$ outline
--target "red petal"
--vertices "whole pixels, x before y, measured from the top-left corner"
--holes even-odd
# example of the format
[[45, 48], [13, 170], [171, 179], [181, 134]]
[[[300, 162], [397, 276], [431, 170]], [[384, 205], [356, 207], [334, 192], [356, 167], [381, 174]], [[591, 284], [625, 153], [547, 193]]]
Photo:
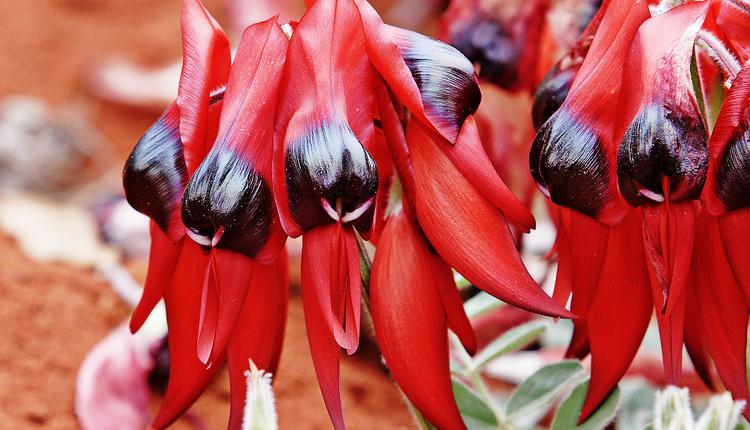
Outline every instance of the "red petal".
[[295, 218], [290, 207], [287, 185], [288, 178], [286, 174], [288, 149], [311, 132], [322, 127], [335, 124], [350, 129], [363, 148], [372, 148], [374, 133], [374, 112], [375, 106], [372, 91], [373, 72], [365, 51], [361, 19], [352, 1], [321, 0], [314, 3], [300, 21], [291, 38], [281, 88], [275, 126], [273, 170], [275, 199], [283, 228], [292, 237], [298, 237], [305, 230]]
[[440, 288], [456, 290], [450, 270], [438, 256], [430, 252], [426, 242], [414, 223], [408, 219], [404, 212], [399, 212], [388, 218], [372, 268], [371, 289], [372, 316], [377, 339], [385, 360], [394, 378], [412, 403], [432, 423], [442, 429], [465, 429], [453, 396], [450, 376], [445, 304], [441, 297]]
[[164, 294], [169, 329], [168, 338], [170, 357], [170, 377], [166, 393], [163, 399], [158, 413], [152, 424], [155, 429], [164, 429], [183, 414], [202, 393], [221, 367], [221, 360], [216, 360], [208, 367], [200, 362], [196, 353], [196, 348], [201, 298], [205, 274], [210, 256], [203, 252], [198, 245], [191, 241], [185, 240], [175, 272]]
[[748, 247], [748, 240], [750, 240], [750, 209], [736, 210], [724, 215], [719, 218], [719, 227], [725, 251], [733, 270], [736, 280], [741, 288], [748, 303], [750, 303], [750, 263], [750, 247]]
[[271, 265], [256, 265], [243, 307], [232, 334], [227, 350], [227, 356], [230, 379], [231, 407], [228, 429], [237, 429], [241, 428], [246, 391], [246, 382], [245, 371], [249, 369], [248, 360], [252, 360], [258, 368], [266, 370], [276, 379], [276, 372], [282, 348], [289, 297], [288, 255], [284, 250]]
[[649, 322], [653, 306], [650, 291], [642, 240], [643, 234], [639, 211], [632, 211], [620, 226], [611, 227], [606, 255], [596, 291], [587, 316], [587, 323], [592, 359], [591, 381], [585, 402], [581, 412], [580, 421], [584, 421], [606, 398], [628, 369], [641, 343]]
[[340, 347], [328, 326], [330, 318], [323, 313], [317, 291], [315, 290], [316, 276], [312, 274], [310, 265], [304, 261], [304, 244], [303, 247], [302, 282], [303, 304], [308, 341], [321, 393], [335, 430], [344, 430], [345, 426], [341, 404], [339, 371]]
[[[570, 278], [572, 295], [571, 304], [571, 311], [578, 317], [573, 320], [574, 332], [566, 356], [582, 358], [589, 353], [588, 327], [588, 313], [596, 291], [605, 258], [609, 235], [609, 228], [589, 217], [567, 208], [560, 208], [560, 251], [558, 263], [560, 268], [570, 267]], [[565, 250], [566, 246], [570, 249], [569, 254]]]
[[190, 174], [195, 171], [213, 142], [209, 135], [210, 124], [209, 115], [210, 96], [212, 91], [220, 89], [226, 84], [230, 68], [230, 49], [228, 40], [223, 31], [199, 0], [183, 0], [181, 20], [183, 44], [183, 64], [177, 99], [177, 104], [180, 110], [180, 132], [185, 151], [185, 160]]
[[535, 227], [535, 220], [529, 209], [518, 199], [497, 174], [482, 145], [477, 127], [473, 117], [469, 117], [462, 128], [456, 144], [452, 146], [441, 144], [441, 148], [456, 167], [478, 192], [503, 212], [510, 221], [526, 231]]
[[685, 319], [684, 334], [684, 341], [686, 349], [694, 368], [696, 372], [709, 389], [714, 390], [715, 388], [712, 378], [711, 366], [707, 342], [705, 340], [707, 335], [703, 333], [701, 311], [702, 304], [698, 295], [697, 289], [691, 280], [686, 292], [686, 308], [685, 312], [689, 317]]
[[150, 226], [151, 245], [149, 255], [149, 264], [142, 296], [131, 317], [129, 326], [132, 333], [138, 331], [156, 305], [161, 299], [177, 264], [183, 242], [173, 243], [155, 223], [151, 221]]
[[[699, 224], [696, 230], [695, 249], [693, 263], [693, 281], [698, 293], [702, 331], [706, 336], [702, 340], [707, 344], [709, 352], [714, 361], [719, 375], [726, 388], [731, 392], [735, 400], [743, 399], [747, 401], [749, 397], [746, 374], [746, 354], [748, 315], [748, 305], [737, 283], [723, 248], [717, 219], [704, 213], [699, 218]], [[750, 416], [750, 412], [745, 411], [745, 417]], [[745, 240], [741, 236], [733, 240]]]
[[473, 284], [504, 301], [530, 311], [552, 316], [567, 317], [573, 316], [546, 295], [529, 275], [519, 256], [509, 228], [504, 216], [492, 203], [480, 194], [460, 172], [418, 123], [412, 122], [407, 132], [416, 179], [416, 210], [420, 224], [430, 242], [447, 262], [466, 277]]
[[345, 349], [351, 354], [356, 351], [359, 340], [361, 293], [361, 282], [358, 251], [354, 234], [351, 230], [345, 229], [339, 224], [331, 224], [317, 227], [303, 235], [302, 265], [307, 268], [302, 271], [308, 275], [306, 288], [316, 295], [318, 305], [328, 328], [341, 348]]
[[[421, 46], [423, 36], [408, 31], [385, 25], [378, 14], [366, 0], [357, 0], [356, 4], [362, 19], [368, 56], [373, 65], [396, 95], [401, 103], [428, 127], [442, 136], [451, 144], [456, 141], [464, 119], [475, 111], [481, 97], [471, 63], [463, 55], [448, 45], [429, 39], [446, 51], [431, 51], [433, 55], [425, 56], [425, 60], [435, 61], [436, 70], [446, 66], [437, 62], [441, 60], [451, 61], [456, 80], [452, 82], [458, 86], [450, 89], [432, 88], [420, 88], [403, 56], [404, 52]], [[449, 105], [462, 106], [462, 112], [442, 106], [448, 99], [455, 101]]]
[[[217, 317], [215, 323], [215, 332], [212, 345], [208, 345], [207, 349], [211, 351], [211, 359], [215, 360], [224, 355], [226, 347], [229, 341], [236, 322], [240, 314], [255, 268], [259, 265], [249, 258], [236, 252], [219, 249], [212, 249], [212, 263], [216, 278], [216, 288], [217, 298], [216, 307]], [[202, 350], [200, 337], [198, 351]]]

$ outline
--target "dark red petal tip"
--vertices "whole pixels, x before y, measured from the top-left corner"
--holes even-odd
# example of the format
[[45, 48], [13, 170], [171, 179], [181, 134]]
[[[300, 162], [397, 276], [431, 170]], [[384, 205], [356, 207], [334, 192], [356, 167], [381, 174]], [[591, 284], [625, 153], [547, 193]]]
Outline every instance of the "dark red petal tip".
[[575, 118], [567, 110], [563, 109], [558, 111], [544, 124], [535, 137], [530, 154], [530, 166], [532, 175], [545, 193], [554, 203], [577, 210], [582, 213], [595, 218], [600, 215], [608, 201], [617, 198], [616, 191], [611, 188], [608, 167], [608, 160], [601, 139], [594, 130]]
[[[694, 103], [688, 103], [688, 110], [675, 106], [669, 99], [662, 103], [655, 103], [642, 108], [626, 131], [618, 153], [617, 173], [620, 191], [628, 202], [634, 206], [650, 203], [660, 203], [666, 198], [676, 201], [698, 198], [705, 182], [708, 168], [708, 159], [707, 134], [697, 107]], [[664, 177], [669, 179], [669, 190], [663, 189]], [[664, 195], [668, 191], [669, 197]]]
[[481, 94], [473, 66], [463, 54], [452, 46], [415, 32], [395, 27], [389, 27], [400, 50], [403, 58], [413, 77], [420, 91], [425, 108], [433, 116], [433, 120], [441, 123], [445, 127], [461, 127], [468, 116], [475, 113], [481, 101]]
[[123, 182], [126, 199], [133, 208], [149, 217], [166, 233], [174, 240], [180, 239], [182, 233], [179, 224], [179, 205], [183, 190], [187, 182], [187, 171], [183, 154], [183, 148], [179, 134], [179, 119], [177, 107], [172, 104], [147, 131], [136, 145], [127, 160], [123, 172]]
[[376, 163], [370, 154], [362, 145], [349, 127], [338, 122], [324, 123], [310, 130], [288, 145], [285, 155], [285, 173], [289, 208], [296, 222], [305, 230], [321, 224], [328, 224], [337, 222], [350, 223], [362, 231], [369, 231], [372, 225], [379, 178]]

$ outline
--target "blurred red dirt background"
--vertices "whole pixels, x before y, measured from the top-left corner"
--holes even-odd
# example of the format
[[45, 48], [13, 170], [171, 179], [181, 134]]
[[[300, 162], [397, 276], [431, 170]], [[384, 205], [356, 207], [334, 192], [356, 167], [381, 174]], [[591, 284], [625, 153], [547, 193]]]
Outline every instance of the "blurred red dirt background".
[[[178, 58], [181, 52], [179, 28], [179, 0], [12, 0], [0, 2], [0, 98], [20, 94], [39, 97], [60, 110], [74, 105], [88, 114], [89, 120], [114, 147], [120, 167], [133, 145], [158, 114], [102, 102], [87, 91], [85, 81], [93, 66], [112, 56], [120, 56], [142, 64], [160, 66]], [[88, 351], [112, 329], [128, 317], [129, 309], [94, 272], [56, 264], [38, 263], [21, 254], [13, 240], [0, 236], [0, 424], [3, 429], [77, 429], [73, 408], [74, 385], [77, 369]], [[315, 379], [306, 339], [300, 298], [297, 289], [293, 287], [284, 349], [275, 390], [281, 429], [327, 429], [331, 427]], [[375, 354], [366, 354], [366, 358], [345, 358], [342, 363], [342, 388], [346, 418], [350, 429], [393, 429], [414, 427], [397, 390], [383, 372]], [[191, 410], [205, 421], [207, 430], [225, 428], [229, 396], [227, 376], [223, 374]], [[204, 0], [222, 22], [223, 2]], [[183, 419], [175, 425], [175, 429], [195, 428]], [[135, 273], [143, 274], [144, 263], [136, 264]]]

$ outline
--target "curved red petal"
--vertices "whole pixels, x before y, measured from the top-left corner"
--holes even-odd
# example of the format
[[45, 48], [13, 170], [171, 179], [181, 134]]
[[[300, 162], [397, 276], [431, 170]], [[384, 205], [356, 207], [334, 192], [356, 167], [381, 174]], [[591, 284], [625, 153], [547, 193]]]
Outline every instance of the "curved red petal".
[[162, 299], [166, 288], [177, 264], [182, 246], [182, 241], [174, 243], [154, 222], [150, 222], [150, 234], [151, 240], [148, 269], [141, 299], [134, 310], [129, 323], [129, 327], [132, 333], [137, 332], [146, 320], [157, 303]]
[[750, 209], [742, 209], [733, 211], [724, 215], [719, 218], [719, 227], [724, 248], [737, 281], [744, 294], [746, 301], [750, 304], [750, 263], [750, 250], [748, 246], [748, 240], [750, 240]]
[[[560, 229], [563, 241], [560, 245], [559, 266], [570, 265], [570, 270], [572, 299], [571, 300], [571, 312], [577, 316], [573, 321], [574, 331], [566, 356], [582, 358], [589, 353], [588, 326], [588, 313], [596, 292], [604, 262], [609, 239], [610, 229], [601, 223], [587, 216], [567, 208], [560, 208]], [[571, 249], [569, 254], [562, 252], [566, 245]], [[566, 256], [569, 262], [565, 262]]]
[[179, 260], [173, 276], [164, 293], [168, 326], [168, 340], [170, 355], [170, 375], [167, 390], [152, 425], [156, 430], [165, 428], [182, 415], [202, 393], [221, 367], [221, 360], [216, 360], [208, 367], [200, 362], [196, 353], [196, 348], [201, 298], [205, 274], [210, 257], [201, 250], [199, 246], [191, 241], [184, 241]]
[[245, 371], [249, 369], [248, 360], [252, 360], [257, 367], [271, 373], [275, 381], [277, 375], [277, 369], [282, 349], [289, 297], [289, 281], [288, 258], [286, 251], [283, 251], [271, 265], [256, 265], [244, 303], [227, 348], [227, 358], [230, 380], [230, 407], [229, 429], [241, 429], [246, 392], [246, 382]]
[[345, 428], [341, 403], [339, 365], [341, 349], [328, 326], [328, 317], [322, 311], [318, 293], [315, 289], [316, 277], [311, 271], [313, 267], [306, 263], [303, 256], [302, 267], [302, 290], [305, 321], [309, 346], [319, 386], [330, 418], [336, 430], [344, 430]]
[[442, 429], [465, 429], [453, 396], [450, 377], [448, 344], [445, 306], [438, 288], [431, 287], [441, 285], [456, 291], [450, 271], [440, 257], [430, 252], [427, 244], [414, 223], [402, 211], [389, 216], [372, 266], [371, 291], [372, 316], [377, 339], [387, 365], [396, 381], [413, 404], [431, 423]]
[[[737, 282], [722, 245], [718, 219], [703, 212], [698, 218], [700, 223], [697, 228], [693, 264], [693, 273], [694, 287], [698, 292], [702, 330], [706, 335], [703, 339], [715, 364], [720, 379], [736, 400], [742, 399], [747, 401], [750, 397], [747, 384], [746, 355], [748, 316], [748, 305]], [[745, 417], [750, 416], [750, 412], [745, 411]]]
[[587, 323], [592, 360], [591, 380], [584, 405], [580, 417], [581, 422], [588, 418], [606, 398], [628, 369], [641, 343], [651, 317], [653, 304], [650, 291], [642, 240], [643, 234], [639, 210], [631, 212], [621, 225], [611, 228], [604, 262], [598, 285], [587, 315]]
[[535, 227], [535, 220], [530, 210], [516, 197], [499, 176], [495, 170], [483, 147], [476, 124], [473, 117], [468, 117], [462, 128], [455, 145], [451, 146], [440, 143], [441, 148], [456, 167], [478, 192], [503, 212], [507, 219], [526, 231]]
[[185, 151], [185, 160], [190, 174], [195, 171], [214, 141], [209, 135], [210, 128], [209, 111], [211, 93], [222, 88], [226, 84], [230, 69], [231, 56], [228, 39], [219, 25], [199, 0], [183, 0], [181, 19], [183, 46], [183, 63], [177, 98], [177, 102], [180, 112], [180, 133]]
[[447, 262], [466, 277], [473, 284], [504, 301], [530, 311], [552, 316], [567, 317], [573, 316], [546, 295], [530, 276], [520, 258], [508, 225], [501, 211], [474, 188], [418, 123], [412, 122], [406, 131], [416, 178], [416, 210], [419, 222], [430, 242]]
[[361, 285], [361, 281], [356, 241], [351, 230], [345, 229], [339, 224], [330, 224], [313, 228], [303, 236], [302, 262], [303, 272], [307, 276], [303, 281], [308, 282], [302, 286], [315, 294], [317, 302], [326, 325], [319, 330], [329, 329], [339, 346], [345, 349], [351, 354], [355, 352], [359, 342]]

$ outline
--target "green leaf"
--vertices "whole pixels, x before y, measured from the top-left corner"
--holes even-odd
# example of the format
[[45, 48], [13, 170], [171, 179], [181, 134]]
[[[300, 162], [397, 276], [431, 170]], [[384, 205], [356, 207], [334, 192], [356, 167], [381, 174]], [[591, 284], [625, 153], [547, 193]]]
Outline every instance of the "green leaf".
[[561, 404], [549, 430], [598, 430], [602, 429], [612, 421], [617, 410], [620, 396], [620, 392], [619, 387], [615, 389], [599, 408], [590, 416], [588, 420], [580, 425], [577, 425], [578, 418], [582, 409], [588, 388], [589, 382], [587, 380], [576, 387], [568, 398]]
[[484, 430], [497, 429], [498, 425], [498, 420], [491, 408], [470, 388], [462, 382], [456, 379], [452, 379], [453, 390], [455, 399], [463, 419], [469, 430]]
[[467, 315], [470, 319], [480, 316], [490, 311], [504, 306], [504, 303], [492, 296], [484, 292], [480, 292], [468, 300], [464, 304], [464, 308]]
[[512, 395], [506, 407], [506, 415], [511, 419], [515, 416], [523, 415], [533, 411], [539, 411], [540, 409], [549, 405], [553, 399], [570, 380], [581, 373], [583, 369], [579, 362], [574, 360], [568, 360], [552, 364], [544, 367], [539, 370], [521, 384], [517, 388]]
[[475, 369], [479, 369], [485, 366], [489, 362], [494, 359], [505, 354], [522, 349], [539, 337], [546, 327], [545, 323], [538, 321], [533, 321], [516, 327], [508, 331], [485, 347], [474, 359], [474, 363]]

